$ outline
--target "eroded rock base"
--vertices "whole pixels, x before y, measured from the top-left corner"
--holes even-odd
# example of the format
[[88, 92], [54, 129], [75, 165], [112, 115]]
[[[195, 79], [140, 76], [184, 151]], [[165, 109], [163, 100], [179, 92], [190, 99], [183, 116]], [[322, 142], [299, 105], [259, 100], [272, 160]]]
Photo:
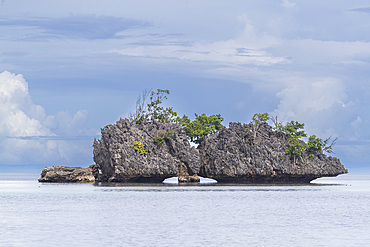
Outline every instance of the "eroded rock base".
[[269, 176], [258, 176], [252, 177], [254, 176], [236, 177], [231, 177], [217, 178], [217, 182], [219, 183], [228, 184], [270, 184], [268, 185], [275, 184], [308, 184], [313, 180], [319, 177], [315, 176], [291, 176], [287, 175], [285, 176], [277, 176], [273, 177]]

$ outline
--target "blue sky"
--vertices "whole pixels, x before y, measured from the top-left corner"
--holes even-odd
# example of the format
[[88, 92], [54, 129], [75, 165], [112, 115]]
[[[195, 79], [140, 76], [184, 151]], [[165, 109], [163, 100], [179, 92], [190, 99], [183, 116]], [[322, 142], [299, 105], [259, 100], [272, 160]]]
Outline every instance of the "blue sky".
[[224, 116], [226, 125], [231, 121], [249, 122], [254, 113], [268, 112], [283, 121], [295, 120], [305, 123], [307, 132], [323, 138], [331, 136], [339, 138], [334, 153], [350, 171], [369, 171], [370, 145], [369, 115], [370, 95], [370, 3], [366, 1], [269, 0], [217, 1], [125, 0], [90, 1], [2, 0], [0, 4], [0, 166], [2, 171], [36, 169], [53, 164], [87, 166], [92, 164], [92, 142], [99, 134], [101, 127], [125, 117], [133, 110], [137, 96], [145, 88], [169, 89], [171, 94], [167, 103], [180, 113], [192, 116], [196, 113], [217, 114]]

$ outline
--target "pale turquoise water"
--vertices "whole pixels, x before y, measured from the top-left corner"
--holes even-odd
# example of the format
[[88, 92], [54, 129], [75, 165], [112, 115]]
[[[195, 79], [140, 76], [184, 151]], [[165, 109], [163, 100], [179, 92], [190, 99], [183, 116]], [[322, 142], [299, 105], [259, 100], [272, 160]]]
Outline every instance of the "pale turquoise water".
[[295, 186], [221, 186], [217, 185], [189, 186], [166, 185], [154, 186], [132, 186], [108, 187], [83, 184], [42, 184], [37, 182], [38, 175], [0, 174], [0, 246], [145, 246], [370, 246], [370, 175], [346, 175], [335, 178], [316, 180], [321, 185]]

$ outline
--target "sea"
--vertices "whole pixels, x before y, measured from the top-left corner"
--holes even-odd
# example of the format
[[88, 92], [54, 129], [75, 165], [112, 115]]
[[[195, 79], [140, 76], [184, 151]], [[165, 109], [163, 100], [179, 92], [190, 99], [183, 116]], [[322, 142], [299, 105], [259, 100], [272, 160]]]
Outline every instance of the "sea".
[[320, 178], [307, 185], [238, 185], [234, 184], [222, 185], [213, 183], [209, 180], [203, 179], [201, 184], [184, 186], [177, 184], [173, 178], [162, 184], [131, 184], [127, 185], [113, 184], [55, 184], [38, 182], [39, 174], [4, 174], [0, 175], [0, 246], [8, 247], [17, 246], [101, 246], [105, 247], [128, 246], [281, 246], [370, 246], [370, 174], [347, 174], [332, 178]]

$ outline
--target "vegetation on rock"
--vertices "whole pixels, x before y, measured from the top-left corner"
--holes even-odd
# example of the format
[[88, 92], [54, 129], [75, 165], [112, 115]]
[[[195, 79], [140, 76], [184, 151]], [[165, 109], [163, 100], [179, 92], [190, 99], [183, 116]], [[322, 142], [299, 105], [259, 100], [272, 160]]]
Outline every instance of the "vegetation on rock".
[[256, 138], [256, 135], [259, 128], [261, 124], [266, 123], [270, 118], [268, 114], [269, 113], [264, 113], [260, 114], [256, 113], [252, 118], [252, 121], [250, 122], [252, 125], [252, 130], [254, 138]]
[[157, 132], [155, 137], [153, 138], [153, 142], [157, 144], [159, 146], [161, 146], [164, 142], [165, 140], [169, 140], [173, 139], [170, 137], [174, 135], [176, 130], [171, 130], [166, 132], [164, 131], [159, 131]]
[[170, 93], [169, 90], [156, 89], [158, 90], [156, 92], [152, 91], [144, 90], [138, 98], [136, 103], [136, 107], [135, 112], [130, 114], [129, 118], [131, 122], [137, 123], [158, 121], [164, 123], [170, 123], [175, 122], [177, 114], [173, 109], [173, 107], [166, 107], [160, 106]]
[[220, 129], [224, 127], [221, 123], [224, 119], [222, 118], [220, 114], [216, 115], [207, 116], [206, 114], [199, 115], [195, 114], [195, 120], [191, 121], [185, 114], [182, 118], [177, 117], [177, 122], [182, 126], [183, 126], [187, 136], [193, 142], [199, 144], [203, 138], [211, 134], [213, 134], [220, 130]]
[[[192, 122], [188, 116], [178, 117], [176, 111], [171, 107], [163, 107], [162, 104], [170, 93], [169, 90], [156, 89], [158, 91], [144, 90], [137, 99], [135, 112], [129, 115], [130, 121], [137, 124], [144, 122], [151, 122], [156, 121], [162, 123], [176, 123], [183, 127], [189, 140], [198, 144], [207, 136], [215, 133], [225, 126], [221, 124], [224, 119], [220, 114], [208, 116], [204, 113], [200, 115], [195, 114], [195, 118]], [[288, 135], [289, 139], [290, 145], [286, 152], [293, 159], [295, 164], [297, 159], [302, 159], [305, 153], [309, 153], [309, 158], [312, 159], [315, 153], [325, 152], [332, 153], [332, 147], [335, 143], [336, 139], [329, 145], [330, 137], [324, 140], [313, 135], [308, 138], [307, 144], [300, 139], [307, 136], [304, 130], [304, 123], [300, 123], [296, 121], [290, 121], [284, 125], [278, 121], [277, 117], [270, 117], [268, 113], [255, 113], [250, 123], [252, 128], [245, 131], [253, 133], [253, 137], [256, 138], [258, 130], [262, 124], [266, 124], [268, 120], [272, 120], [274, 126], [274, 130]], [[169, 140], [173, 134], [168, 132], [158, 132], [152, 141], [160, 147], [165, 140]]]
[[297, 137], [299, 136], [293, 136], [289, 137], [290, 146], [289, 147], [286, 151], [287, 155], [288, 153], [294, 161], [294, 163], [296, 163], [296, 159], [301, 158], [301, 160], [303, 156], [306, 151], [306, 146], [303, 141], [302, 141]]
[[[310, 159], [310, 153], [303, 148], [296, 147], [297, 151], [302, 151], [302, 158], [292, 157], [285, 152], [291, 145], [288, 135], [275, 131], [269, 124], [265, 123], [260, 125], [255, 139], [252, 133], [252, 124], [235, 123], [230, 122], [228, 128], [222, 128], [219, 132], [209, 136], [204, 143], [198, 147], [200, 155], [201, 166], [199, 176], [212, 178], [221, 183], [307, 183], [318, 177], [327, 176], [334, 176], [347, 172], [344, 167], [340, 164], [340, 160], [333, 157], [329, 157], [322, 153], [312, 152], [315, 155]], [[304, 141], [298, 140], [300, 144], [305, 145]], [[246, 129], [250, 131], [246, 135]]]
[[[154, 183], [161, 182], [166, 178], [178, 176], [191, 176], [198, 173], [200, 168], [199, 151], [190, 145], [182, 127], [175, 123], [162, 123], [158, 121], [137, 123], [132, 122], [128, 119], [120, 119], [110, 128], [101, 130], [102, 134], [100, 140], [94, 140], [93, 149], [94, 161], [99, 167], [101, 171], [100, 182], [125, 182]], [[154, 140], [158, 140], [159, 143], [163, 140], [162, 144], [157, 144]]]
[[[173, 110], [173, 107], [163, 107], [162, 104], [170, 93], [169, 90], [156, 89], [158, 91], [144, 90], [137, 99], [135, 112], [130, 114], [129, 120], [134, 123], [139, 124], [143, 122], [151, 122], [156, 121], [162, 123], [176, 123], [183, 127], [189, 140], [198, 144], [203, 138], [220, 130], [223, 126], [221, 123], [223, 119], [220, 114], [208, 116], [204, 113], [200, 115], [195, 114], [195, 120], [191, 121], [188, 116], [184, 115], [183, 117], [177, 117], [177, 112]], [[169, 139], [169, 133], [158, 133], [152, 140], [159, 146], [167, 139]]]
[[[324, 140], [313, 135], [308, 138], [307, 144], [299, 138], [308, 137], [304, 131], [304, 124], [293, 120], [285, 125], [277, 121], [277, 117], [271, 118], [267, 113], [255, 114], [249, 124], [236, 123], [230, 122], [227, 128], [221, 124], [223, 120], [220, 114], [208, 116], [204, 114], [195, 114], [195, 118], [192, 122], [185, 114], [181, 119], [171, 107], [163, 107], [162, 104], [169, 94], [169, 90], [161, 90], [154, 91], [144, 91], [137, 101], [135, 113], [131, 114], [129, 119], [121, 119], [112, 125], [108, 125], [101, 129], [102, 135], [100, 140], [94, 140], [94, 160], [96, 164], [87, 171], [81, 171], [76, 168], [70, 170], [63, 168], [45, 170], [43, 178], [39, 181], [68, 181], [73, 182], [87, 181], [116, 182], [160, 182], [169, 177], [178, 176], [178, 182], [199, 182], [199, 176], [213, 178], [222, 183], [306, 183], [316, 178], [324, 176], [334, 176], [348, 172], [341, 164], [339, 159], [326, 156], [323, 152], [331, 152], [335, 140], [328, 146], [330, 138]], [[188, 140], [201, 144], [196, 148], [192, 147]], [[268, 125], [267, 120], [273, 120], [275, 129]]]
[[323, 141], [321, 138], [316, 137], [316, 135], [313, 135], [309, 137], [308, 142], [306, 147], [309, 152], [311, 151], [312, 152], [314, 151], [319, 152], [323, 151], [324, 142]]
[[146, 152], [147, 153], [144, 147], [144, 144], [142, 142], [138, 141], [134, 141], [134, 144], [130, 146], [133, 148], [133, 149], [139, 152], [141, 156], [145, 156]]
[[323, 153], [321, 152], [333, 153], [332, 148], [335, 143], [336, 139], [329, 145], [328, 144], [331, 138], [331, 137], [324, 140], [313, 135], [308, 138], [307, 144], [299, 138], [308, 137], [304, 130], [304, 123], [300, 123], [296, 121], [290, 121], [284, 125], [277, 120], [277, 117], [269, 117], [268, 113], [261, 114], [254, 114], [251, 122], [253, 130], [254, 137], [256, 137], [256, 132], [261, 123], [267, 123], [268, 120], [271, 119], [274, 125], [274, 130], [286, 134], [289, 138], [290, 147], [286, 150], [286, 154], [290, 155], [293, 160], [295, 164], [298, 159], [303, 159], [304, 154], [308, 153], [308, 156], [311, 161], [314, 157], [314, 153]]
[[300, 123], [296, 121], [290, 121], [292, 122], [288, 122], [286, 125], [281, 127], [280, 131], [290, 136], [295, 137], [301, 138], [302, 137], [307, 137], [307, 135], [304, 131], [304, 123]]

